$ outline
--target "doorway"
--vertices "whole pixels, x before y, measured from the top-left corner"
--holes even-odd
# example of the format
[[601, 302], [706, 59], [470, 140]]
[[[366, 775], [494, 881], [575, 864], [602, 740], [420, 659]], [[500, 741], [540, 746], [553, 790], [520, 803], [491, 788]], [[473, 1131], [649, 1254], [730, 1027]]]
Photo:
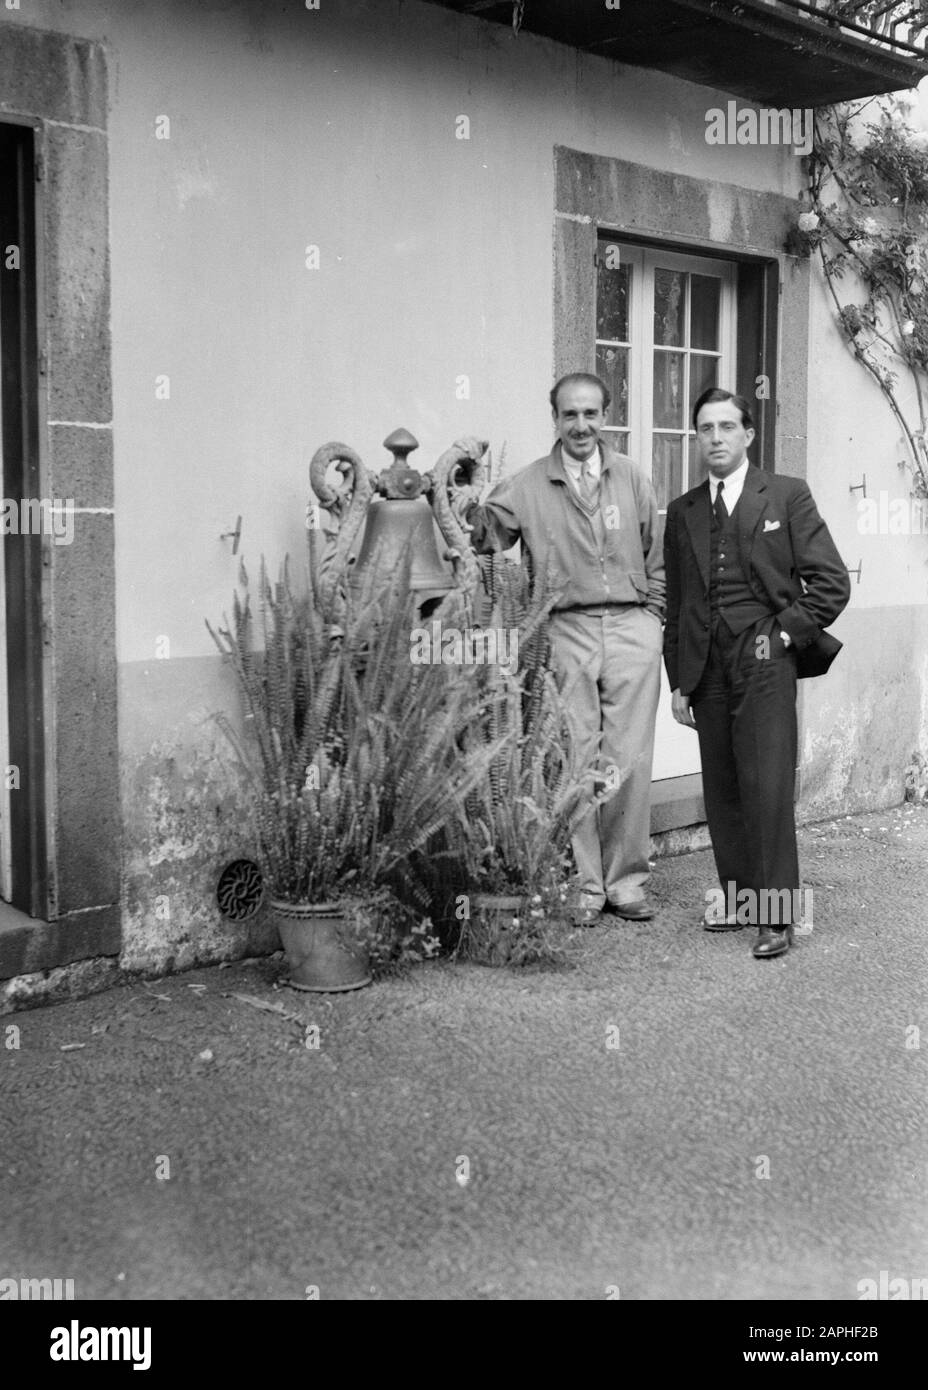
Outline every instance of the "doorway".
[[[731, 262], [624, 243], [601, 231], [596, 256], [596, 372], [607, 384], [612, 395], [605, 432], [619, 451], [630, 455], [651, 476], [662, 517], [670, 500], [703, 480], [694, 452], [695, 433], [691, 421], [692, 405], [706, 387], [727, 384], [736, 378], [736, 266]], [[655, 737], [654, 782], [700, 774], [699, 749], [694, 733], [673, 721], [667, 675], [663, 670]]]
[[35, 133], [31, 126], [0, 122], [0, 456], [3, 482], [0, 518], [0, 868], [0, 898], [30, 916], [45, 919], [49, 907], [45, 804], [45, 728], [43, 686], [43, 548], [47, 543], [48, 502], [42, 497], [39, 454], [35, 191]]

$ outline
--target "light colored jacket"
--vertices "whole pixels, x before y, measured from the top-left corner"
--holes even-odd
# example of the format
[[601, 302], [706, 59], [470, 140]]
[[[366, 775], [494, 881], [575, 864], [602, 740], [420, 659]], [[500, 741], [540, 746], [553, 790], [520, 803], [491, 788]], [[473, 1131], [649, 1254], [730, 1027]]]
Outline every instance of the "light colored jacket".
[[510, 549], [518, 540], [529, 550], [537, 577], [547, 574], [560, 590], [555, 609], [592, 608], [615, 604], [639, 603], [663, 619], [665, 595], [662, 531], [655, 493], [648, 476], [627, 456], [612, 451], [601, 441], [603, 461], [600, 500], [604, 526], [598, 528], [580, 504], [563, 465], [560, 442], [547, 454], [499, 483], [484, 504], [468, 512], [467, 521], [473, 526], [472, 543], [479, 552]]

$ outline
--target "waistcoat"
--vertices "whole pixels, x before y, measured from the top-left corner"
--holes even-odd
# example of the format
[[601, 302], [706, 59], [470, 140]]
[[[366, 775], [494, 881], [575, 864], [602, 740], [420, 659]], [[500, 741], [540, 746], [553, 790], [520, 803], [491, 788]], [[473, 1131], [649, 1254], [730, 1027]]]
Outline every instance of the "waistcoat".
[[737, 635], [757, 620], [772, 613], [772, 609], [757, 598], [750, 584], [747, 572], [742, 563], [738, 534], [738, 504], [720, 527], [714, 509], [711, 509], [710, 532], [710, 612], [713, 623], [721, 615], [733, 635]]

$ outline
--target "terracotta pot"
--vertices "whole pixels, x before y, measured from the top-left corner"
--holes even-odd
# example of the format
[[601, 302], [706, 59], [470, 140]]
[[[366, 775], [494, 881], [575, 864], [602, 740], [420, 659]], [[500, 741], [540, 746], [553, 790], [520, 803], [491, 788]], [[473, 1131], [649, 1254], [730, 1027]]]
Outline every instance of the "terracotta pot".
[[474, 962], [495, 965], [507, 964], [511, 953], [511, 940], [509, 928], [513, 917], [518, 917], [526, 905], [522, 897], [517, 896], [477, 893], [470, 896], [470, 917], [465, 923], [463, 935], [465, 939], [463, 954]]
[[345, 917], [336, 904], [289, 903], [271, 900], [270, 909], [281, 938], [290, 972], [288, 983], [294, 988], [314, 992], [343, 992], [361, 988], [371, 983], [370, 963], [367, 952], [349, 950], [343, 943]]

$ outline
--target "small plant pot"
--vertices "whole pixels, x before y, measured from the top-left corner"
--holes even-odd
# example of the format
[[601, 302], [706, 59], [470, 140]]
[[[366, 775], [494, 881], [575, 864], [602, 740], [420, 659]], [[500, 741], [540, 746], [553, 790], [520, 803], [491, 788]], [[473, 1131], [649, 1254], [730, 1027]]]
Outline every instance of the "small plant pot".
[[342, 992], [359, 989], [371, 983], [370, 962], [366, 951], [349, 949], [344, 942], [345, 917], [336, 904], [287, 903], [271, 900], [270, 909], [281, 938], [290, 972], [287, 982], [296, 989], [313, 992]]
[[525, 905], [523, 897], [478, 893], [470, 896], [470, 915], [463, 925], [462, 936], [462, 956], [476, 963], [491, 965], [504, 965], [509, 962], [512, 950], [512, 937], [510, 929], [514, 917], [518, 918]]

